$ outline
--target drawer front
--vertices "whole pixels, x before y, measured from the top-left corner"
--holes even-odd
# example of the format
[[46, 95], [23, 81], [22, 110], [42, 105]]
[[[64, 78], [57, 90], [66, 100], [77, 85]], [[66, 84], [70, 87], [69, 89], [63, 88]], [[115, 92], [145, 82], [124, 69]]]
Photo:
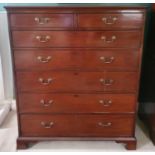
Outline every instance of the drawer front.
[[83, 91], [112, 91], [117, 92], [121, 91], [128, 92], [134, 92], [136, 91], [137, 83], [137, 73], [131, 72], [71, 72], [64, 71], [60, 72], [54, 71], [52, 72], [17, 72], [17, 86], [19, 91], [42, 92], [54, 92], [58, 91], [62, 92]]
[[139, 48], [141, 43], [141, 31], [14, 31], [12, 32], [13, 40], [13, 47], [120, 47], [124, 48], [125, 47], [129, 49], [130, 48]]
[[82, 28], [99, 29], [104, 29], [119, 28], [124, 29], [139, 28], [143, 26], [144, 20], [144, 15], [140, 13], [127, 13], [119, 14], [113, 13], [115, 14], [102, 13], [104, 14], [79, 14], [78, 17], [78, 27]]
[[75, 115], [20, 115], [21, 127], [21, 135], [24, 136], [40, 136], [67, 137], [74, 137], [79, 136], [83, 137], [92, 136], [116, 137], [123, 136], [132, 136], [133, 132], [134, 119], [133, 115], [77, 115], [73, 114]]
[[19, 102], [19, 111], [22, 113], [111, 113], [109, 112], [116, 113], [122, 113], [133, 112], [135, 111], [136, 103], [136, 96], [131, 94], [76, 94], [78, 93], [72, 94], [39, 94], [21, 93], [18, 98]]
[[10, 17], [10, 23], [12, 28], [51, 28], [72, 28], [73, 26], [73, 15], [71, 14], [11, 14]]
[[136, 50], [107, 50], [89, 50], [79, 49], [75, 50], [71, 49], [70, 50], [60, 49], [58, 50], [54, 49], [48, 49], [46, 50], [19, 50], [14, 51], [15, 64], [15, 68], [21, 70], [19, 69], [36, 70], [40, 70], [61, 69], [67, 69], [94, 70], [115, 69], [122, 70], [137, 70], [138, 68], [138, 51]]

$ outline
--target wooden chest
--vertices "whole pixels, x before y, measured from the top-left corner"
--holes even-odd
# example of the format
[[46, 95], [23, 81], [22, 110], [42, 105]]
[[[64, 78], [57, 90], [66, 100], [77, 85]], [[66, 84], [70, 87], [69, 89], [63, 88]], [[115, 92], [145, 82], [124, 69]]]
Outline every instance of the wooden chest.
[[14, 73], [18, 114], [19, 136], [17, 142], [17, 148], [26, 148], [28, 143], [44, 140], [113, 140], [117, 142], [125, 143], [127, 149], [136, 149], [135, 127], [135, 123], [137, 108], [137, 99], [141, 61], [145, 20], [145, 8], [139, 7], [77, 7], [7, 7], [11, 41], [14, 69]]

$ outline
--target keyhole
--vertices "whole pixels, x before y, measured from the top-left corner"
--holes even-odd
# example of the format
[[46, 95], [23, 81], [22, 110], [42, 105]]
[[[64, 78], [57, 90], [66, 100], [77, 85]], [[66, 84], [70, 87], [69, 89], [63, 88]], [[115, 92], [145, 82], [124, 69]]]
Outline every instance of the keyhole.
[[75, 97], [79, 97], [79, 95], [77, 94], [72, 95]]
[[80, 73], [75, 72], [74, 75], [78, 75]]

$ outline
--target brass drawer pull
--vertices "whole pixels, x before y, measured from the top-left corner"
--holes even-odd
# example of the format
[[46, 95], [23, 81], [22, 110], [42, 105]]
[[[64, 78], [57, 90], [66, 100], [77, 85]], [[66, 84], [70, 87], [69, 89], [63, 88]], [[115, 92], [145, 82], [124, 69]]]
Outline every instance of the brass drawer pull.
[[105, 24], [110, 25], [115, 24], [116, 20], [117, 22], [117, 17], [113, 17], [109, 16], [111, 17], [103, 17], [102, 20]]
[[115, 39], [116, 41], [116, 36], [112, 36], [111, 39], [112, 40], [108, 40], [106, 36], [101, 36], [101, 40], [102, 40], [106, 43], [110, 43], [114, 42]]
[[50, 123], [46, 122], [41, 122], [41, 125], [45, 128], [51, 128], [54, 124], [54, 122], [48, 122]]
[[100, 81], [101, 83], [107, 86], [112, 85], [114, 82], [114, 80], [110, 79], [105, 79], [101, 78]]
[[36, 38], [39, 42], [44, 43], [48, 42], [51, 38], [48, 34], [47, 36], [41, 35], [43, 36], [36, 36]]
[[38, 24], [42, 25], [48, 23], [50, 20], [50, 18], [43, 18], [35, 17], [34, 19]]
[[44, 99], [41, 99], [40, 102], [43, 106], [47, 107], [51, 105], [54, 101], [52, 100], [50, 100], [47, 102], [46, 103]]
[[102, 104], [103, 104], [103, 106], [107, 107], [111, 105], [112, 104], [112, 100], [99, 100], [99, 103]]
[[101, 55], [100, 60], [102, 60], [104, 63], [109, 64], [113, 62], [115, 58], [113, 57], [106, 57], [102, 56]]
[[44, 63], [48, 63], [52, 58], [53, 57], [49, 56], [45, 58], [41, 57], [43, 56], [39, 56], [38, 55], [37, 60], [39, 60], [39, 62]]
[[110, 122], [105, 122], [107, 123], [99, 122], [98, 121], [98, 125], [102, 127], [109, 127], [113, 124]]
[[49, 78], [46, 80], [42, 78], [39, 78], [38, 80], [41, 84], [46, 85], [47, 85], [51, 83], [53, 79], [51, 78]]

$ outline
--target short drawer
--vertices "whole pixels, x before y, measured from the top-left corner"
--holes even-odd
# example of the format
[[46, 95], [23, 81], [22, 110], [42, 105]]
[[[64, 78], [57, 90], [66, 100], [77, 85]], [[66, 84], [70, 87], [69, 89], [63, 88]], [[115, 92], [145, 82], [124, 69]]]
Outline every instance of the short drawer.
[[134, 72], [86, 72], [60, 71], [62, 72], [56, 71], [52, 71], [54, 72], [18, 72], [16, 73], [17, 79], [17, 83], [18, 91], [21, 92], [51, 92], [65, 92], [90, 91], [88, 92], [95, 91], [105, 91], [110, 92], [108, 91], [117, 92], [121, 92], [119, 91], [128, 92], [135, 92], [137, 87], [138, 75], [137, 77], [138, 74]]
[[130, 71], [138, 70], [139, 66], [138, 64], [139, 60], [138, 55], [138, 50], [120, 49], [93, 50], [91, 49], [87, 50], [83, 49], [57, 49], [31, 50], [27, 50], [21, 49], [23, 50], [15, 50], [14, 52], [15, 64], [15, 69], [18, 70], [53, 70], [67, 69], [74, 70], [95, 70], [93, 71], [100, 70], [109, 69], [126, 70], [132, 70]]
[[105, 13], [101, 14], [78, 14], [78, 27], [80, 28], [97, 29], [109, 29], [113, 28], [128, 29], [141, 28], [143, 26], [144, 22], [144, 14], [140, 13], [121, 13], [123, 14], [114, 13], [108, 14], [110, 13]]
[[55, 93], [51, 94], [45, 94], [25, 93], [19, 93], [18, 97], [19, 105], [19, 112], [22, 113], [132, 113], [135, 111], [136, 103], [136, 96], [131, 94], [82, 94], [78, 93], [72, 94], [59, 94]]
[[74, 137], [79, 136], [83, 137], [92, 136], [100, 136], [109, 137], [132, 136], [133, 132], [134, 119], [133, 115], [77, 115], [73, 114], [75, 115], [20, 115], [21, 129], [21, 135], [24, 136], [37, 136], [41, 137], [42, 136], [63, 137]]
[[132, 48], [139, 48], [141, 44], [141, 31], [14, 31], [12, 32], [13, 42], [13, 47], [113, 47]]
[[11, 14], [10, 17], [10, 23], [12, 28], [45, 28], [52, 29], [57, 28], [61, 29], [66, 28], [73, 28], [73, 15], [71, 14], [25, 14], [19, 13], [21, 14]]

